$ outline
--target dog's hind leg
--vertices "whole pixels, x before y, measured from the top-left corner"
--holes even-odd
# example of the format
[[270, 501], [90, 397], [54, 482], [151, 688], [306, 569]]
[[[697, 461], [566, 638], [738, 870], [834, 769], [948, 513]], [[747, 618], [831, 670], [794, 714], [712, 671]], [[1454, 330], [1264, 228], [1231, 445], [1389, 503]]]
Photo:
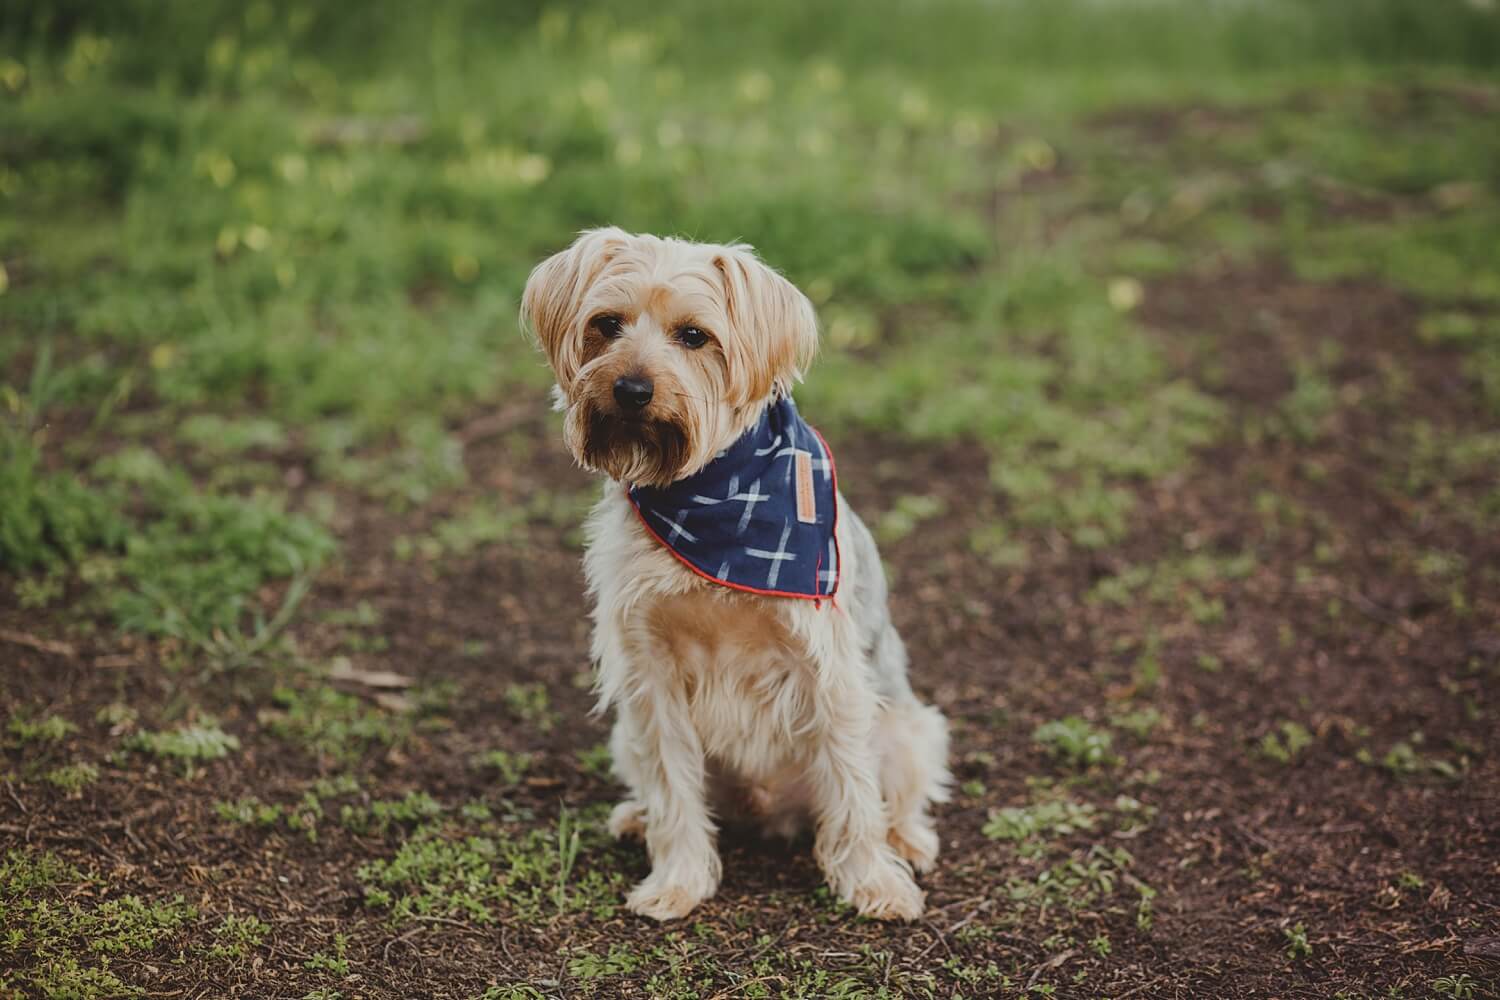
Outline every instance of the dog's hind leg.
[[886, 706], [877, 724], [876, 744], [881, 754], [881, 784], [889, 826], [887, 838], [892, 847], [920, 873], [931, 870], [939, 850], [939, 839], [928, 811], [928, 803], [947, 801], [950, 777], [947, 768], [948, 737], [946, 721], [938, 710], [911, 698]]

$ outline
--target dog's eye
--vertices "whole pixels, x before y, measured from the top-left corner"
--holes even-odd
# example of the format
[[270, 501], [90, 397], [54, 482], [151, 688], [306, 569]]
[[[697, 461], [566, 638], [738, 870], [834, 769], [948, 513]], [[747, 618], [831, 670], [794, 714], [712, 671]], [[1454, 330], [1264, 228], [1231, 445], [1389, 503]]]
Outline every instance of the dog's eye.
[[603, 336], [608, 339], [614, 339], [622, 333], [623, 322], [619, 317], [605, 314], [595, 317], [590, 324]]
[[707, 343], [709, 338], [707, 333], [698, 327], [689, 325], [680, 328], [677, 332], [677, 338], [685, 347], [695, 350], [702, 347]]

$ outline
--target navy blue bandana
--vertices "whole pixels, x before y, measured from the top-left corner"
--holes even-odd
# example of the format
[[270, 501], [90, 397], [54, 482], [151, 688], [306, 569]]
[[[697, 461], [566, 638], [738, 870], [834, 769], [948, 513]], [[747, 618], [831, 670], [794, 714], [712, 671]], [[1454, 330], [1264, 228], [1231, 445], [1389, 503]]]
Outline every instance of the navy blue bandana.
[[832, 455], [818, 433], [803, 421], [789, 397], [773, 401], [755, 425], [696, 474], [663, 487], [633, 487], [626, 491], [646, 529], [697, 574], [724, 586], [765, 595], [818, 600], [834, 596], [838, 582], [838, 548], [836, 538], [836, 482]]

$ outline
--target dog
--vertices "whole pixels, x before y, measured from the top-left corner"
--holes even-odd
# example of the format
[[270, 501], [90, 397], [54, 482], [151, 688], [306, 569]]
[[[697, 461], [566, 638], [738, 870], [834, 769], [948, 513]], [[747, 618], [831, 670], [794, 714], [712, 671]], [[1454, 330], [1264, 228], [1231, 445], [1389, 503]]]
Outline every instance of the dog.
[[814, 855], [833, 892], [869, 918], [913, 921], [922, 915], [926, 898], [913, 877], [932, 868], [940, 847], [929, 805], [948, 800], [947, 722], [937, 709], [918, 700], [908, 683], [906, 650], [888, 614], [886, 581], [873, 536], [837, 491], [832, 453], [797, 413], [790, 394], [814, 356], [819, 331], [813, 305], [793, 284], [762, 262], [750, 246], [705, 244], [603, 228], [589, 231], [533, 269], [524, 290], [520, 320], [551, 363], [567, 449], [584, 469], [606, 476], [602, 497], [586, 521], [584, 568], [592, 610], [598, 710], [616, 713], [610, 744], [615, 775], [629, 791], [608, 822], [613, 836], [642, 836], [653, 867], [625, 899], [631, 912], [664, 921], [684, 917], [719, 888], [716, 820], [753, 822], [767, 834], [795, 837], [809, 818], [815, 828]]

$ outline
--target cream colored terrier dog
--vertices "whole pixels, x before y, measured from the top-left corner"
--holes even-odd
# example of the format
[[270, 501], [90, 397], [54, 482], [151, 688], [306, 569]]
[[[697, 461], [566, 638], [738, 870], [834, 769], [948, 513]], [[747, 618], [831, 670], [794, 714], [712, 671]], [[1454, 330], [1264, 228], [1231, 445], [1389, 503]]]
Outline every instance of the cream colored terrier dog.
[[939, 711], [918, 701], [908, 684], [906, 652], [888, 614], [886, 584], [873, 537], [837, 492], [827, 446], [798, 418], [789, 393], [816, 351], [817, 322], [809, 299], [742, 245], [699, 244], [609, 229], [592, 230], [532, 271], [521, 313], [552, 365], [568, 448], [582, 466], [610, 478], [587, 523], [586, 579], [594, 604], [593, 650], [600, 704], [617, 712], [611, 743], [616, 774], [630, 791], [609, 820], [614, 836], [644, 835], [653, 870], [626, 898], [631, 911], [661, 920], [681, 918], [716, 891], [721, 875], [715, 817], [756, 821], [766, 832], [792, 836], [808, 816], [816, 822], [815, 856], [835, 893], [871, 918], [913, 920], [923, 913], [924, 897], [912, 875], [932, 867], [940, 845], [927, 805], [947, 799], [947, 727]]

